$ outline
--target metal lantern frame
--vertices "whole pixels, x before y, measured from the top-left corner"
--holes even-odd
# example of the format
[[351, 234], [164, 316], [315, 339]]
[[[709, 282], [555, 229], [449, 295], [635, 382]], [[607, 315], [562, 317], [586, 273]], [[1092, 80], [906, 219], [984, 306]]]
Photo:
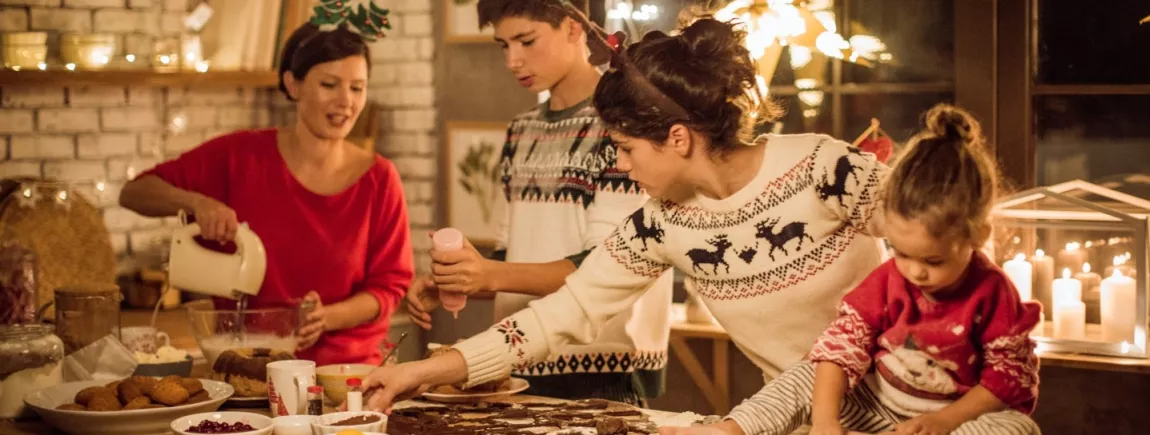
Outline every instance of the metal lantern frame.
[[[996, 225], [1010, 228], [1034, 230], [1042, 229], [1112, 231], [1129, 231], [1133, 240], [1133, 246], [1128, 264], [1135, 270], [1135, 308], [1134, 343], [1130, 344], [1064, 339], [1036, 335], [1031, 337], [1037, 342], [1040, 351], [1046, 351], [1146, 359], [1150, 357], [1147, 344], [1147, 329], [1150, 318], [1148, 271], [1150, 267], [1147, 262], [1148, 238], [1150, 231], [1150, 201], [1119, 192], [1081, 180], [1075, 180], [1046, 187], [1034, 188], [1005, 197], [996, 204], [993, 213]], [[1102, 197], [1128, 206], [1132, 210], [1140, 210], [1142, 213], [1130, 213], [1102, 204], [1085, 200], [1070, 194], [1073, 190]], [[1040, 207], [1042, 199], [1059, 201], [1079, 210], [1060, 210], [1044, 209]]]

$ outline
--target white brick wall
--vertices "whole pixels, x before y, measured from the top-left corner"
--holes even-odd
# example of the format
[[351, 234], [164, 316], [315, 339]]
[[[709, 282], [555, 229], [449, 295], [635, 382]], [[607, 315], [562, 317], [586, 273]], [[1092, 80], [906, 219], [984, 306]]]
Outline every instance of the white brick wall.
[[92, 13], [90, 10], [78, 9], [55, 9], [33, 8], [30, 11], [30, 21], [32, 30], [48, 30], [69, 32], [88, 32], [92, 31]]
[[24, 31], [28, 30], [29, 24], [29, 20], [27, 11], [19, 9], [9, 9], [0, 11], [0, 31], [10, 32], [17, 31]]
[[97, 109], [65, 108], [58, 108], [52, 109], [46, 108], [37, 110], [37, 124], [39, 132], [73, 132], [92, 132], [99, 131], [99, 115]]
[[76, 148], [74, 136], [46, 135], [37, 135], [35, 136], [11, 136], [9, 144], [9, 158], [14, 160], [35, 159], [70, 159], [76, 157]]
[[125, 0], [64, 0], [64, 7], [83, 8], [121, 8], [125, 7]]
[[[25, 87], [0, 89], [0, 177], [48, 177], [71, 182], [75, 193], [102, 207], [114, 249], [129, 266], [132, 254], [161, 241], [175, 221], [145, 218], [117, 206], [118, 193], [128, 178], [217, 136], [234, 130], [287, 123], [294, 119], [294, 104], [285, 102], [275, 89], [112, 87], [91, 86], [70, 88]], [[376, 141], [379, 152], [394, 162], [403, 178], [415, 243], [418, 270], [426, 272], [428, 244], [423, 234], [435, 227], [435, 205], [438, 170], [433, 57], [435, 53], [433, 7], [439, 7], [436, 0], [378, 0], [380, 5], [391, 9], [394, 29], [373, 46], [369, 98], [384, 107], [383, 129]], [[0, 31], [43, 30], [54, 34], [70, 31], [106, 31], [120, 35], [122, 49], [144, 56], [157, 38], [181, 31], [184, 14], [199, 0], [0, 0]], [[174, 128], [172, 120], [182, 118], [182, 129]]]

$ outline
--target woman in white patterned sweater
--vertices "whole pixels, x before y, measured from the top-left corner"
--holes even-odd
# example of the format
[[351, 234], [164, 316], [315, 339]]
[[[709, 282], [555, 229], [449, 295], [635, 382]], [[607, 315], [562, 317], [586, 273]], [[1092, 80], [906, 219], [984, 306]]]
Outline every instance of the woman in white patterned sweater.
[[843, 142], [821, 135], [767, 135], [751, 140], [749, 134], [756, 120], [767, 122], [777, 119], [778, 109], [759, 96], [750, 54], [741, 44], [745, 35], [729, 24], [707, 18], [698, 20], [673, 38], [656, 31], [615, 56], [594, 95], [594, 103], [618, 146], [618, 166], [654, 197], [593, 251], [560, 291], [537, 301], [482, 333], [456, 345], [454, 351], [422, 361], [376, 369], [364, 384], [372, 390], [368, 405], [374, 409], [387, 409], [394, 400], [415, 394], [422, 386], [461, 382], [471, 386], [498, 378], [569, 343], [586, 343], [596, 339], [607, 320], [631, 307], [651, 282], [672, 266], [685, 272], [716, 318], [743, 352], [771, 378], [801, 360], [816, 338], [835, 318], [837, 302], [883, 260], [880, 244], [870, 226], [876, 191], [887, 170], [870, 154], [859, 152]]

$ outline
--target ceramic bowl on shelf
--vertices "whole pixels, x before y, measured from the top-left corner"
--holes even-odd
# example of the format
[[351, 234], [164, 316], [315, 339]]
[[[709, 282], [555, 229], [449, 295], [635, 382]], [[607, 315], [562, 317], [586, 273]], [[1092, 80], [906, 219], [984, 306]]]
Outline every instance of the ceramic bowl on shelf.
[[30, 69], [37, 68], [46, 61], [47, 53], [47, 32], [8, 32], [0, 35], [4, 67], [12, 69]]
[[67, 33], [60, 36], [60, 54], [64, 62], [72, 64], [79, 69], [102, 69], [109, 64], [116, 51], [116, 35], [100, 33]]

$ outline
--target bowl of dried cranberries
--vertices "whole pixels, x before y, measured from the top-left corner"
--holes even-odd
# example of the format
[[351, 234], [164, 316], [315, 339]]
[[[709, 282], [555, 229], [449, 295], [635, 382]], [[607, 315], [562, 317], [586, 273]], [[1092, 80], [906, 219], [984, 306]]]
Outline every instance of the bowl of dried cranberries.
[[273, 433], [274, 427], [272, 419], [259, 414], [244, 412], [214, 412], [186, 416], [173, 421], [171, 425], [172, 431], [180, 435], [221, 434], [244, 435], [269, 435]]

